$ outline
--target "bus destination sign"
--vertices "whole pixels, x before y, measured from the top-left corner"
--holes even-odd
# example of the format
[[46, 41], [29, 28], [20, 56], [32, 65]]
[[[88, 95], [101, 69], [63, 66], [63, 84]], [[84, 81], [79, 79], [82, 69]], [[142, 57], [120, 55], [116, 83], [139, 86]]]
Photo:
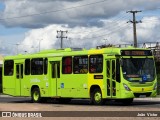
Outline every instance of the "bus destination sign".
[[122, 50], [121, 53], [121, 55], [126, 56], [152, 56], [152, 54], [151, 50]]

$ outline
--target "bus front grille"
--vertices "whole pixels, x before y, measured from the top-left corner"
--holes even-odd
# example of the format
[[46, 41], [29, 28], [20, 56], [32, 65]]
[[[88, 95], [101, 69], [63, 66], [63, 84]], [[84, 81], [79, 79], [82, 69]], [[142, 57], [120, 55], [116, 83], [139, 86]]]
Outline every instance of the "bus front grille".
[[143, 84], [141, 84], [138, 82], [133, 82], [129, 83], [131, 87], [144, 87], [153, 86], [153, 82], [147, 82]]
[[145, 96], [146, 97], [150, 97], [151, 93], [152, 92], [148, 92], [146, 93], [134, 93], [134, 96], [137, 97]]

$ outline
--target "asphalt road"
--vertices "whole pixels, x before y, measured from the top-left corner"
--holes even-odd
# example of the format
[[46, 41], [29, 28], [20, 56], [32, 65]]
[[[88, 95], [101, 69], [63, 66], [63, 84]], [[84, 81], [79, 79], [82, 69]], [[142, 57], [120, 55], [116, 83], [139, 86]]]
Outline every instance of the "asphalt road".
[[[138, 98], [134, 99], [133, 103], [130, 105], [128, 106], [142, 107], [146, 107], [159, 108], [160, 110], [160, 98]], [[10, 97], [0, 96], [0, 103], [29, 103], [27, 104], [31, 103], [32, 105], [31, 98], [29, 97]], [[70, 103], [66, 103], [66, 105], [81, 105], [84, 106], [82, 105], [86, 106], [89, 105], [90, 107], [89, 100], [83, 99], [72, 99]], [[104, 106], [124, 106], [121, 103], [113, 101], [107, 101]], [[48, 100], [47, 102], [43, 103], [38, 103], [41, 104], [58, 104], [58, 102], [53, 100]], [[60, 103], [59, 105], [61, 105]]]
[[[27, 97], [12, 97], [0, 96], [0, 114], [4, 111], [14, 111], [23, 112], [23, 111], [42, 112], [43, 116], [44, 115], [49, 117], [46, 117], [50, 119], [53, 117], [57, 119], [55, 120], [66, 120], [66, 118], [72, 120], [81, 120], [81, 118], [85, 116], [85, 120], [90, 120], [92, 119], [99, 120], [99, 115], [102, 120], [102, 116], [106, 116], [108, 117], [103, 117], [103, 119], [109, 118], [111, 120], [120, 119], [127, 120], [148, 119], [159, 120], [160, 116], [160, 98], [145, 98], [135, 99], [131, 105], [127, 106], [125, 106], [120, 103], [112, 101], [107, 101], [105, 105], [101, 106], [91, 105], [89, 104], [89, 100], [82, 99], [73, 99], [70, 103], [66, 104], [60, 104], [55, 101], [51, 100], [47, 102], [43, 103], [33, 103], [31, 102], [31, 98]], [[147, 117], [148, 113], [152, 115], [153, 114], [158, 115], [158, 117], [156, 116], [148, 116]], [[142, 115], [143, 116], [137, 116], [138, 114]], [[143, 115], [144, 115], [148, 118], [146, 118], [145, 119]], [[47, 119], [43, 119], [41, 120], [45, 120]], [[7, 119], [4, 120], [8, 120], [8, 117]], [[45, 118], [44, 116], [42, 117]], [[72, 117], [75, 116], [77, 117]]]

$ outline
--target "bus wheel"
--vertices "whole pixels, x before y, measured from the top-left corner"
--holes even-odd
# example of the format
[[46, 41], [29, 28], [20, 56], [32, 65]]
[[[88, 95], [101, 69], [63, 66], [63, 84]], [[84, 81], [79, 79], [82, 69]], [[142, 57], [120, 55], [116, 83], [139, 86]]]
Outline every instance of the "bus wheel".
[[93, 103], [95, 105], [101, 105], [105, 102], [104, 101], [102, 97], [102, 94], [100, 89], [95, 89], [91, 95], [91, 103]]
[[40, 102], [41, 96], [40, 97], [40, 92], [39, 88], [34, 88], [32, 91], [31, 95], [32, 101], [32, 102], [36, 103]]

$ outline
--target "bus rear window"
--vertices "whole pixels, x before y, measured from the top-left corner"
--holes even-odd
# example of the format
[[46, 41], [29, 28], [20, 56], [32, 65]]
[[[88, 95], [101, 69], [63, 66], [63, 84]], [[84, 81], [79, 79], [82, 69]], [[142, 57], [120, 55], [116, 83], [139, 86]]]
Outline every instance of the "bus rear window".
[[14, 67], [14, 61], [12, 60], [6, 60], [4, 63], [4, 75], [7, 76], [12, 76], [13, 75]]

